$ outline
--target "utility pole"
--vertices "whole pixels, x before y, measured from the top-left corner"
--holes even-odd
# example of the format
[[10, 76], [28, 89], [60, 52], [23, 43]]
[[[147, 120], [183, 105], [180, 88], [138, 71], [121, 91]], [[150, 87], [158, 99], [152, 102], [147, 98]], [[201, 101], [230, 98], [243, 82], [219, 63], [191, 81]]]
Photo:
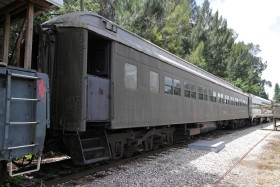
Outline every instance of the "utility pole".
[[80, 10], [83, 11], [84, 11], [84, 0], [80, 0]]

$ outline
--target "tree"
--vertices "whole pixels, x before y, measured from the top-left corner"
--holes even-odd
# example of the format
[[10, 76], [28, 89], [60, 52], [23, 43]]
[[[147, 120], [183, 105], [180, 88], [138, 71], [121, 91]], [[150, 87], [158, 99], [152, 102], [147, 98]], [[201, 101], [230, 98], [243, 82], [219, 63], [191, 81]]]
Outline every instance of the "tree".
[[[193, 56], [199, 45], [203, 42], [204, 48], [202, 53], [205, 64], [201, 67], [198, 63], [198, 66], [211, 73], [221, 78], [227, 78], [226, 69], [227, 65], [226, 60], [230, 53], [233, 44], [235, 39], [235, 35], [233, 30], [227, 28], [227, 21], [220, 16], [217, 11], [213, 16], [209, 1], [205, 0], [201, 8], [198, 8], [198, 14], [196, 19], [192, 17], [192, 20], [196, 20], [196, 22], [193, 22], [191, 31], [187, 37], [187, 41], [185, 46], [187, 51], [192, 58], [188, 57], [188, 60], [192, 63]], [[197, 57], [194, 59], [202, 59]]]
[[[237, 35], [234, 30], [227, 27], [227, 21], [217, 12], [212, 12], [209, 1], [205, 0], [201, 7], [197, 6], [195, 0], [93, 0], [84, 0], [85, 10], [97, 12], [101, 15], [115, 22], [119, 25], [182, 58], [219, 77], [228, 81], [241, 88], [246, 92], [261, 96], [265, 98], [267, 97], [264, 87], [266, 85], [271, 86], [271, 82], [261, 78], [262, 72], [267, 68], [267, 63], [257, 56], [260, 51], [259, 45], [247, 44], [243, 42], [236, 42]], [[41, 23], [57, 15], [80, 10], [80, 2], [76, 0], [64, 0], [65, 8], [55, 8], [36, 17], [35, 23]], [[18, 35], [19, 31], [15, 31], [13, 39]]]
[[280, 88], [278, 83], [275, 84], [274, 92], [274, 96], [273, 99], [277, 102], [275, 103], [280, 103]]

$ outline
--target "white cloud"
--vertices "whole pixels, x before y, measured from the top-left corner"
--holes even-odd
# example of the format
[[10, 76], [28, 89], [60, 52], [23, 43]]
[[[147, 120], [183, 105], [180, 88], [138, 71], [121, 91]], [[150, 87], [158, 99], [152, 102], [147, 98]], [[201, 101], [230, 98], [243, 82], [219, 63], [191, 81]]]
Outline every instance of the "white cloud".
[[280, 62], [280, 13], [279, 9], [280, 5], [280, 0], [213, 0], [215, 1], [210, 1], [210, 5], [213, 11], [218, 10], [220, 14], [223, 18], [227, 19], [228, 26], [233, 29], [238, 33], [238, 40], [247, 43], [252, 43], [260, 45], [261, 53], [258, 55], [263, 58], [264, 61], [267, 61], [268, 67], [263, 73], [262, 78], [272, 81], [273, 87], [271, 88], [265, 88], [269, 95], [271, 99], [273, 96], [273, 92], [275, 83], [280, 83]]

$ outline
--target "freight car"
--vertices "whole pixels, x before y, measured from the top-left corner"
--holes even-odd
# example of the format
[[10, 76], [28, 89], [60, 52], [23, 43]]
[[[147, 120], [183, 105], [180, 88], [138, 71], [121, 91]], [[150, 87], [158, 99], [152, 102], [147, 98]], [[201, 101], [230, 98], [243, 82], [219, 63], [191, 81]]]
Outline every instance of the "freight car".
[[253, 102], [253, 96], [245, 93], [240, 89], [225, 81], [183, 60], [136, 35], [127, 31], [108, 20], [94, 13], [88, 12], [76, 12], [56, 17], [41, 25], [33, 35], [37, 40], [33, 44], [33, 48], [38, 56], [34, 58], [32, 64], [44, 73], [48, 74], [50, 81], [50, 111], [51, 122], [47, 129], [45, 148], [47, 148], [55, 142], [59, 145], [63, 145], [75, 164], [86, 164], [129, 156], [136, 152], [173, 144], [177, 140], [218, 128], [236, 128], [249, 123], [255, 118], [248, 104]]
[[257, 124], [261, 122], [261, 120], [267, 121], [271, 121], [273, 117], [272, 109], [273, 105], [272, 101], [261, 98], [260, 97], [249, 94], [249, 107], [250, 119], [251, 119], [253, 124]]
[[[36, 169], [30, 170], [27, 172], [38, 171], [40, 167], [41, 155], [43, 151], [43, 147], [45, 138], [46, 127], [49, 122], [48, 109], [49, 102], [48, 97], [48, 84], [49, 82], [47, 74], [39, 73], [33, 70], [28, 70], [20, 68], [0, 66], [0, 123], [0, 184], [4, 177], [7, 165], [5, 160], [10, 160], [30, 154], [39, 156]], [[12, 171], [12, 164], [10, 164], [10, 176], [26, 173], [24, 172], [14, 174]]]

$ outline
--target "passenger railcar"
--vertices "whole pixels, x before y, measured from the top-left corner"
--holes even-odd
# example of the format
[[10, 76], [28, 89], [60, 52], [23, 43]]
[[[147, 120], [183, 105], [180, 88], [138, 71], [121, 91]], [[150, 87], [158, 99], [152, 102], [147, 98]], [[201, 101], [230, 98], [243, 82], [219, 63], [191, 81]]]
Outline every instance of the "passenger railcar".
[[[33, 44], [33, 50], [38, 54], [36, 58], [33, 58], [32, 67], [37, 67], [42, 73], [36, 73], [35, 71], [9, 68], [0, 68], [0, 80], [6, 87], [0, 90], [0, 110], [0, 131], [4, 137], [16, 135], [7, 133], [7, 114], [11, 97], [6, 90], [9, 84], [5, 84], [7, 72], [14, 71], [24, 75], [18, 79], [25, 77], [32, 78], [31, 88], [35, 90], [29, 98], [28, 91], [21, 90], [28, 95], [15, 97], [31, 103], [36, 100], [36, 109], [33, 103], [26, 112], [18, 116], [33, 116], [32, 126], [40, 122], [45, 127], [39, 126], [40, 134], [44, 134], [49, 115], [51, 123], [47, 128], [45, 144], [45, 151], [54, 144], [62, 145], [61, 150], [65, 148], [75, 164], [87, 164], [131, 155], [136, 152], [172, 144], [181, 139], [217, 128], [236, 128], [244, 125], [258, 116], [250, 105], [260, 99], [245, 93], [240, 89], [221, 79], [181, 59], [136, 35], [131, 33], [100, 16], [90, 12], [76, 12], [57, 17], [45, 23], [39, 28], [35, 29], [34, 36], [37, 40]], [[27, 153], [35, 154], [42, 151], [43, 137], [33, 136], [34, 127], [26, 132], [23, 139], [30, 143], [38, 142], [39, 146], [32, 150], [27, 146], [20, 155]], [[37, 98], [40, 87], [37, 80], [45, 80], [44, 87], [47, 91], [50, 86], [50, 108], [48, 104], [48, 91], [43, 99]], [[4, 154], [0, 163], [0, 170], [5, 170], [4, 161], [9, 159], [9, 154]], [[1, 138], [0, 143], [5, 144], [6, 138]], [[40, 114], [44, 115], [38, 119], [33, 117]], [[32, 137], [36, 137], [39, 141], [31, 141]], [[0, 147], [2, 155], [5, 147]], [[47, 78], [47, 73], [50, 79], [49, 86]], [[23, 123], [30, 122], [24, 118]], [[270, 102], [262, 100], [262, 104]], [[23, 80], [21, 84], [26, 84]], [[46, 111], [50, 110], [50, 114]]]
[[245, 124], [245, 120], [249, 118], [248, 101], [248, 95], [229, 83], [181, 59], [132, 33], [93, 13], [87, 12], [77, 12], [57, 17], [43, 24], [44, 35], [48, 36], [49, 40], [45, 41], [48, 49], [43, 56], [47, 56], [52, 58], [42, 60], [42, 64], [46, 64], [45, 70], [50, 76], [52, 87], [52, 120], [51, 129], [63, 130], [63, 139], [74, 161], [79, 164], [84, 164], [99, 161], [104, 159], [121, 157], [126, 153], [143, 149], [148, 150], [157, 144], [172, 144], [174, 140], [174, 134], [186, 135], [195, 134], [216, 128], [217, 123], [220, 126], [237, 126]]

